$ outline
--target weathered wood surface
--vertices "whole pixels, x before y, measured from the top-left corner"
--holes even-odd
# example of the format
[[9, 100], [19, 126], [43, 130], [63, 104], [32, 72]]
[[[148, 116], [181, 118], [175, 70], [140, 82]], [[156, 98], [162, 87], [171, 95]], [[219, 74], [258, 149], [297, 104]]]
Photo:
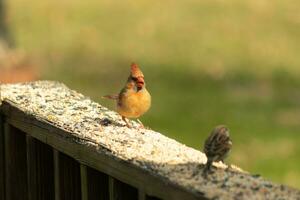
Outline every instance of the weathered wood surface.
[[5, 124], [5, 135], [4, 133], [5, 141], [5, 171], [6, 181], [5, 185], [6, 191], [5, 190], [6, 199], [11, 200], [19, 200], [21, 196], [23, 200], [28, 200], [28, 183], [27, 171], [26, 148], [26, 135], [19, 130], [6, 123]]
[[69, 199], [76, 200], [81, 200], [81, 181], [80, 164], [78, 163], [72, 158], [64, 154], [60, 153], [59, 156], [59, 180], [60, 196], [60, 200], [71, 200]]
[[88, 200], [88, 184], [87, 171], [87, 167], [85, 165], [81, 164], [80, 166], [81, 182], [81, 200]]
[[87, 178], [88, 196], [88, 200], [108, 200], [109, 198], [109, 186], [108, 188], [109, 179], [108, 175], [102, 173], [94, 169], [87, 167]]
[[53, 173], [54, 169], [53, 156], [53, 152], [51, 148], [47, 145], [46, 145], [32, 137], [27, 135], [26, 139], [27, 145], [27, 167], [28, 173], [27, 171], [28, 177], [28, 195], [29, 195], [28, 199], [33, 200], [54, 200], [54, 175]]
[[54, 149], [53, 152], [54, 171], [53, 175], [54, 173], [54, 194], [55, 200], [60, 200], [60, 180], [59, 173], [60, 175], [59, 168], [59, 153], [58, 151]]
[[4, 119], [0, 112], [0, 200], [5, 200], [5, 162], [4, 145]]
[[138, 190], [135, 188], [131, 186], [121, 182], [116, 179], [112, 178], [114, 177], [109, 177], [109, 188], [110, 200], [138, 200]]
[[[260, 177], [255, 176], [236, 170], [224, 171], [224, 165], [216, 164], [216, 172], [206, 178], [201, 176], [202, 170], [199, 166], [207, 161], [204, 154], [166, 137], [155, 131], [137, 128], [137, 124], [133, 123], [134, 128], [129, 129], [124, 124], [118, 114], [109, 110], [59, 83], [43, 81], [25, 84], [2, 85], [2, 102], [1, 111], [5, 116], [7, 122], [33, 137], [53, 147], [59, 151], [75, 159], [85, 165], [98, 170], [134, 187], [148, 195], [147, 199], [155, 199], [155, 197], [178, 200], [209, 199], [300, 199], [300, 191], [286, 186], [272, 183]], [[79, 178], [86, 175], [80, 173], [80, 164], [76, 171]], [[136, 190], [136, 198], [143, 198]], [[114, 186], [114, 181], [110, 180], [110, 186]], [[75, 187], [81, 189], [81, 184]], [[110, 193], [114, 192], [110, 189]]]

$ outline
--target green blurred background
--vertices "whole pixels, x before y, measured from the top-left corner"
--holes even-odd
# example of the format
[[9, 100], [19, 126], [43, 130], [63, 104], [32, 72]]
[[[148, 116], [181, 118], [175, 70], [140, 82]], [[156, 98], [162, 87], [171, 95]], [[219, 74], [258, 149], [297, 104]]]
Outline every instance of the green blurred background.
[[114, 109], [114, 104], [99, 98], [103, 95], [118, 92], [127, 79], [130, 64], [133, 60], [140, 65], [146, 77], [147, 86], [153, 97], [152, 109], [141, 119], [145, 125], [190, 146], [202, 150], [203, 142], [213, 127], [219, 124], [226, 124], [230, 129], [234, 146], [228, 161], [248, 171], [261, 174], [271, 180], [300, 188], [300, 50], [300, 1], [294, 0], [245, 0], [184, 0], [165, 1], [129, 0], [116, 1], [106, 0], [54, 0], [50, 1], [24, 0], [8, 0], [7, 4], [8, 14], [8, 22], [17, 50], [25, 53], [39, 78], [57, 80], [62, 82], [108, 107]]

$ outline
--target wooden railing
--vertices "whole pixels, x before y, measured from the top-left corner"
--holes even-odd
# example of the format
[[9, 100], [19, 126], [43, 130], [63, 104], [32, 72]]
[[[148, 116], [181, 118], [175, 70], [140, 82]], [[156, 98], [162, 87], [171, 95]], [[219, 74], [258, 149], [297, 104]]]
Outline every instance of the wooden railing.
[[[285, 186], [273, 184], [259, 177], [235, 170], [225, 171], [220, 164], [211, 177], [203, 178], [199, 166], [205, 162], [205, 157], [202, 153], [187, 147], [150, 130], [130, 130], [123, 125], [118, 115], [100, 106], [62, 85], [51, 82], [38, 82], [25, 84], [2, 86], [2, 102], [0, 116], [0, 200], [156, 200], [160, 199], [173, 200], [220, 199], [259, 199], [276, 199], [274, 195], [283, 199], [292, 199], [300, 196], [299, 191]], [[141, 140], [148, 141], [148, 137], [155, 137], [156, 144], [145, 143], [140, 145]], [[156, 149], [164, 142], [171, 145], [165, 149]], [[99, 117], [92, 115], [95, 110], [99, 110]], [[81, 114], [68, 113], [70, 109], [76, 113], [79, 108]], [[174, 153], [172, 145], [181, 150]], [[166, 155], [166, 159], [158, 160]], [[66, 105], [70, 106], [61, 111]], [[93, 126], [89, 126], [93, 122]]]

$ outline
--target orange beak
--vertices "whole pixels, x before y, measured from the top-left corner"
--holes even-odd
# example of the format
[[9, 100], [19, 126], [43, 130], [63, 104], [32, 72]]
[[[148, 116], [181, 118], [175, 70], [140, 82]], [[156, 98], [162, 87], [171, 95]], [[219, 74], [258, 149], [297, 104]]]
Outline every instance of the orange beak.
[[144, 79], [143, 77], [138, 77], [136, 83], [136, 84], [139, 89], [143, 88], [144, 84], [145, 84]]

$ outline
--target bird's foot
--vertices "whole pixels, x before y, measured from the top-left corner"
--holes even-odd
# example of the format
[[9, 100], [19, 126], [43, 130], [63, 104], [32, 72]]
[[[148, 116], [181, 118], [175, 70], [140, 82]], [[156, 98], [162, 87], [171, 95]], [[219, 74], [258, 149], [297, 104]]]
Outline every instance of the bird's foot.
[[140, 126], [139, 127], [140, 129], [144, 129], [145, 127], [142, 122], [138, 119], [137, 118], [137, 122], [138, 122]]
[[122, 115], [122, 120], [127, 124], [125, 125], [129, 128], [133, 128], [132, 127], [128, 122], [127, 119], [123, 116]]
[[206, 164], [204, 170], [203, 168], [202, 176], [205, 178], [207, 178], [208, 175], [213, 173], [212, 166], [211, 164]]

